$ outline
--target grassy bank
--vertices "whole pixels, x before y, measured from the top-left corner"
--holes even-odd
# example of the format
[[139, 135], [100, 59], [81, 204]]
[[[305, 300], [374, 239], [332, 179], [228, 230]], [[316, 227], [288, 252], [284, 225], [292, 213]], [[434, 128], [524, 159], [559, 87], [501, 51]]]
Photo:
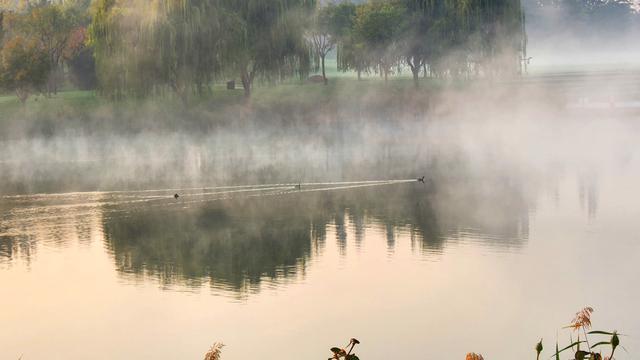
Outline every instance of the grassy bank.
[[452, 86], [435, 80], [423, 81], [420, 88], [416, 89], [411, 79], [398, 78], [386, 82], [372, 77], [361, 81], [349, 78], [338, 78], [330, 81], [328, 86], [310, 83], [290, 82], [275, 86], [263, 85], [256, 87], [248, 103], [242, 89], [228, 90], [222, 85], [215, 85], [207, 96], [190, 98], [187, 107], [178, 99], [170, 95], [161, 98], [143, 99], [131, 99], [115, 102], [100, 96], [94, 91], [64, 91], [50, 97], [40, 95], [31, 97], [24, 106], [13, 94], [5, 94], [0, 97], [0, 127], [2, 135], [17, 134], [27, 135], [37, 133], [46, 135], [66, 131], [98, 131], [102, 130], [131, 132], [153, 129], [165, 129], [169, 130], [184, 129], [203, 130], [244, 120], [270, 121], [275, 119], [289, 123], [314, 121], [329, 116], [369, 113], [374, 114], [397, 112], [403, 109], [426, 109], [433, 95]]
[[253, 123], [262, 125], [271, 124], [278, 128], [293, 126], [312, 126], [339, 120], [361, 119], [400, 122], [403, 118], [416, 119], [426, 114], [439, 114], [466, 109], [483, 108], [490, 104], [499, 104], [503, 112], [511, 107], [538, 102], [546, 106], [563, 104], [562, 87], [541, 90], [548, 80], [523, 86], [526, 81], [501, 81], [497, 79], [456, 80], [448, 79], [421, 79], [417, 89], [412, 79], [400, 76], [391, 78], [386, 82], [376, 76], [368, 76], [359, 81], [352, 77], [331, 77], [328, 86], [309, 82], [289, 81], [277, 85], [261, 84], [256, 86], [249, 101], [245, 99], [243, 89], [227, 90], [224, 84], [216, 84], [206, 96], [190, 98], [187, 105], [169, 92], [166, 96], [144, 99], [136, 98], [114, 101], [99, 95], [94, 91], [64, 91], [50, 97], [33, 96], [23, 106], [14, 94], [0, 95], [0, 139], [39, 135], [50, 135], [73, 132], [136, 133], [151, 130], [205, 132], [220, 127]]
[[[295, 103], [301, 106], [308, 106], [324, 101], [335, 100], [336, 96], [347, 95], [351, 98], [345, 100], [357, 102], [363, 100], [365, 96], [373, 94], [392, 97], [401, 93], [427, 93], [450, 86], [462, 86], [466, 83], [434, 79], [423, 79], [420, 83], [420, 88], [416, 90], [411, 78], [394, 78], [386, 82], [375, 77], [368, 77], [359, 81], [348, 77], [331, 78], [327, 86], [307, 82], [291, 81], [275, 85], [264, 84], [256, 87], [252, 97], [252, 104], [260, 106], [273, 106], [282, 103]], [[44, 107], [72, 107], [83, 110], [112, 102], [97, 95], [95, 91], [67, 90], [48, 98], [41, 95], [32, 96], [27, 102], [26, 106], [29, 111], [36, 112]], [[242, 88], [227, 90], [223, 84], [214, 85], [210, 94], [199, 98], [192, 97], [189, 102], [190, 107], [197, 107], [205, 105], [214, 105], [223, 106], [243, 104], [245, 101]], [[0, 96], [0, 109], [2, 117], [22, 109], [22, 105], [13, 93], [5, 93]], [[170, 95], [156, 100], [159, 104], [170, 102], [172, 106], [177, 104], [179, 100]], [[142, 99], [131, 99], [118, 102], [119, 106], [141, 105]]]

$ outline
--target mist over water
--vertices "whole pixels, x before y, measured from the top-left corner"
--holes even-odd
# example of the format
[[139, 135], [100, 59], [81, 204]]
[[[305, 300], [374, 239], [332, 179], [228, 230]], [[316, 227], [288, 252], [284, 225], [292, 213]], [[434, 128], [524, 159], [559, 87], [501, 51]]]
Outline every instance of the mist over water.
[[[168, 130], [117, 133], [81, 130], [66, 133], [5, 135], [0, 143], [0, 307], [13, 310], [2, 314], [0, 349], [10, 357], [39, 358], [50, 352], [78, 356], [98, 353], [97, 358], [197, 358], [215, 340], [225, 341], [225, 359], [282, 358], [282, 350], [291, 348], [300, 359], [326, 353], [326, 346], [355, 335], [365, 344], [358, 353], [363, 358], [462, 358], [469, 350], [482, 353], [487, 358], [528, 358], [541, 335], [551, 344], [558, 330], [585, 304], [595, 307], [594, 322], [600, 328], [616, 328], [631, 335], [623, 340], [629, 352], [619, 354], [619, 359], [631, 359], [640, 348], [638, 318], [633, 314], [640, 295], [633, 285], [639, 274], [637, 180], [640, 173], [638, 109], [633, 106], [634, 92], [610, 90], [630, 85], [600, 82], [587, 92], [585, 82], [563, 81], [560, 88], [533, 80], [517, 85], [493, 82], [446, 94], [428, 111], [390, 109], [384, 113], [341, 108], [341, 112], [315, 114], [315, 121], [256, 114], [241, 124], [217, 127], [214, 131]], [[564, 332], [557, 333], [561, 343], [568, 341]], [[295, 124], [288, 127], [277, 126], [280, 121]], [[414, 179], [426, 176], [424, 185]]]
[[[6, 132], [0, 144], [1, 192], [8, 195], [47, 192], [134, 190], [306, 182], [405, 179], [424, 175], [450, 162], [461, 162], [473, 172], [510, 173], [515, 169], [542, 170], [552, 164], [577, 167], [629, 161], [635, 150], [633, 145], [636, 126], [632, 120], [638, 109], [637, 99], [640, 94], [635, 74], [586, 74], [578, 75], [532, 76], [520, 83], [485, 82], [463, 92], [445, 93], [432, 100], [432, 108], [427, 112], [408, 103], [381, 110], [352, 107], [344, 99], [326, 111], [318, 111], [309, 115], [292, 112], [241, 115], [245, 119], [236, 124], [230, 122], [198, 129], [189, 126], [191, 114], [183, 113], [165, 115], [168, 121], [180, 121], [187, 125], [144, 130], [140, 128], [114, 131], [93, 124], [115, 121], [107, 117], [67, 127], [57, 124], [54, 132], [42, 132], [46, 125]], [[157, 113], [126, 114], [142, 124], [152, 122]], [[241, 114], [227, 113], [225, 118]], [[445, 165], [442, 170], [453, 171]]]

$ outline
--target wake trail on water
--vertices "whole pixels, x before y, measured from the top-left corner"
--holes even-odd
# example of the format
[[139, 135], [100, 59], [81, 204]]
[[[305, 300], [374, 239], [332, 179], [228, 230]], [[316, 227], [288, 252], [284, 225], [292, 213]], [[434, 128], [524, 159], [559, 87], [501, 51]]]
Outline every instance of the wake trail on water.
[[[346, 182], [324, 183], [327, 184], [336, 185], [340, 184], [339, 186], [335, 186], [315, 188], [296, 188], [286, 187], [285, 189], [258, 193], [245, 196], [247, 198], [266, 197], [305, 193], [322, 192], [334, 191], [382, 186], [414, 182], [417, 180], [384, 180], [382, 181], [352, 182]], [[169, 205], [185, 205], [232, 199], [235, 197], [231, 196], [223, 196], [225, 197], [193, 200], [181, 201]], [[305, 184], [301, 184], [301, 186], [305, 186]], [[296, 187], [299, 184], [295, 184]]]
[[[239, 190], [251, 191], [270, 190], [273, 188], [282, 188], [318, 186], [333, 186], [348, 185], [371, 184], [382, 184], [412, 182], [416, 180], [401, 179], [403, 180], [374, 180], [358, 181], [336, 182], [311, 182], [262, 184], [246, 185], [237, 185], [179, 188], [152, 189], [138, 190], [89, 191], [83, 192], [43, 193], [23, 195], [9, 195], [1, 196], [2, 199], [43, 199], [61, 197], [86, 196], [89, 195], [117, 195], [122, 194], [123, 197], [145, 198], [164, 198], [164, 195], [135, 195], [138, 194], [144, 194], [181, 192], [186, 196], [195, 196], [210, 193], [224, 193], [224, 191], [219, 192], [214, 190], [227, 190], [231, 192]], [[192, 193], [195, 191], [202, 191], [199, 193]]]
[[[243, 197], [244, 198], [250, 198], [294, 194], [301, 193], [333, 191], [387, 185], [415, 182], [415, 180], [381, 180], [379, 181], [345, 182], [317, 183], [283, 184], [283, 186], [262, 187], [266, 185], [261, 185], [256, 188], [247, 188], [234, 190], [196, 193], [191, 193], [180, 195], [180, 199], [175, 200], [166, 196], [150, 196], [142, 199], [116, 202], [111, 202], [108, 204], [132, 204], [156, 201], [165, 201], [160, 204], [154, 204], [148, 205], [155, 207], [160, 206], [185, 205], [226, 200]], [[327, 187], [319, 187], [307, 188], [310, 186], [320, 186], [335, 185]], [[186, 200], [184, 199], [201, 198], [196, 200]]]
[[[166, 196], [154, 195], [134, 199], [120, 200], [119, 195], [112, 193], [74, 193], [67, 198], [74, 198], [79, 197], [78, 202], [55, 204], [45, 203], [40, 205], [36, 204], [21, 205], [23, 198], [13, 208], [9, 208], [0, 218], [4, 226], [0, 227], [0, 237], [9, 234], [6, 227], [23, 229], [17, 233], [21, 233], [26, 229], [36, 225], [40, 229], [47, 227], [56, 228], [60, 226], [60, 221], [74, 224], [78, 217], [94, 216], [98, 213], [103, 217], [111, 217], [120, 214], [125, 216], [132, 211], [141, 211], [154, 208], [188, 208], [192, 205], [228, 200], [292, 195], [296, 194], [315, 193], [384, 186], [411, 183], [417, 180], [387, 180], [288, 184], [267, 184], [250, 187], [243, 186], [210, 187], [206, 189], [227, 189], [223, 191], [207, 191], [180, 195], [180, 199], [175, 199], [167, 194]], [[53, 194], [52, 198], [41, 195], [35, 195], [36, 200], [48, 200], [60, 199], [61, 194]]]

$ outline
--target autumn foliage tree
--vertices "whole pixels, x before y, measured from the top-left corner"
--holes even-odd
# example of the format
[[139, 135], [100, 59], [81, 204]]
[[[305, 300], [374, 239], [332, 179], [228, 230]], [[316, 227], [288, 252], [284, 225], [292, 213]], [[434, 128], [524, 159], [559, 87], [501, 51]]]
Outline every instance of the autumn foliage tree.
[[[21, 99], [26, 99], [36, 87], [48, 96], [57, 93], [66, 78], [70, 63], [76, 60], [81, 53], [86, 55], [87, 26], [90, 21], [88, 10], [90, 4], [88, 0], [68, 0], [64, 1], [44, 0], [15, 2], [0, 5], [0, 40], [4, 60], [3, 70], [7, 73], [2, 74], [5, 86], [17, 91]], [[44, 85], [40, 83], [43, 72], [46, 80]], [[21, 59], [30, 59], [31, 62], [20, 63]], [[42, 66], [41, 59], [46, 59], [47, 65]]]
[[65, 59], [65, 55], [69, 55], [78, 50], [82, 47], [83, 43], [78, 41], [78, 37], [81, 36], [83, 31], [80, 22], [80, 15], [76, 9], [72, 7], [66, 7], [62, 4], [44, 2], [42, 5], [30, 7], [21, 17], [21, 20], [18, 25], [21, 32], [30, 39], [39, 43], [40, 48], [46, 52], [49, 63], [50, 70], [46, 89], [48, 94], [57, 93], [63, 76], [63, 67]]
[[24, 104], [32, 93], [39, 91], [46, 83], [50, 68], [50, 64], [47, 52], [39, 46], [37, 42], [32, 40], [28, 40], [20, 36], [16, 36], [4, 43], [0, 55], [0, 83], [2, 87], [10, 91], [14, 91], [20, 101]]

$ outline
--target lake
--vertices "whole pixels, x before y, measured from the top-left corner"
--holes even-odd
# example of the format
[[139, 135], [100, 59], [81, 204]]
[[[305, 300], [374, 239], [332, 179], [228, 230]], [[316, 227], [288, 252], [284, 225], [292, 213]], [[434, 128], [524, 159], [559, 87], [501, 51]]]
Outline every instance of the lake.
[[[2, 147], [14, 151], [2, 159], [4, 194], [0, 199], [0, 357], [4, 359], [82, 359], [198, 359], [216, 341], [224, 342], [223, 359], [296, 359], [329, 358], [329, 347], [345, 345], [352, 336], [362, 341], [355, 352], [363, 359], [463, 359], [467, 352], [482, 353], [486, 359], [534, 359], [536, 342], [543, 338], [546, 358], [550, 357], [557, 338], [561, 346], [577, 335], [566, 329], [575, 312], [587, 305], [594, 307], [593, 329], [619, 330], [627, 352], [619, 351], [617, 359], [632, 359], [640, 350], [639, 286], [640, 271], [640, 156], [638, 145], [640, 127], [629, 114], [572, 110], [568, 113], [538, 114], [511, 112], [480, 121], [464, 117], [452, 121], [418, 120], [403, 128], [345, 128], [340, 141], [311, 143], [307, 139], [284, 133], [278, 142], [257, 141], [239, 153], [211, 156], [219, 141], [170, 135], [121, 139], [121, 146], [144, 150], [137, 160], [102, 150], [107, 141], [76, 134], [54, 139], [4, 141]], [[181, 176], [165, 175], [178, 164]], [[74, 143], [72, 151], [59, 145]], [[425, 184], [415, 180], [425, 174]]]

